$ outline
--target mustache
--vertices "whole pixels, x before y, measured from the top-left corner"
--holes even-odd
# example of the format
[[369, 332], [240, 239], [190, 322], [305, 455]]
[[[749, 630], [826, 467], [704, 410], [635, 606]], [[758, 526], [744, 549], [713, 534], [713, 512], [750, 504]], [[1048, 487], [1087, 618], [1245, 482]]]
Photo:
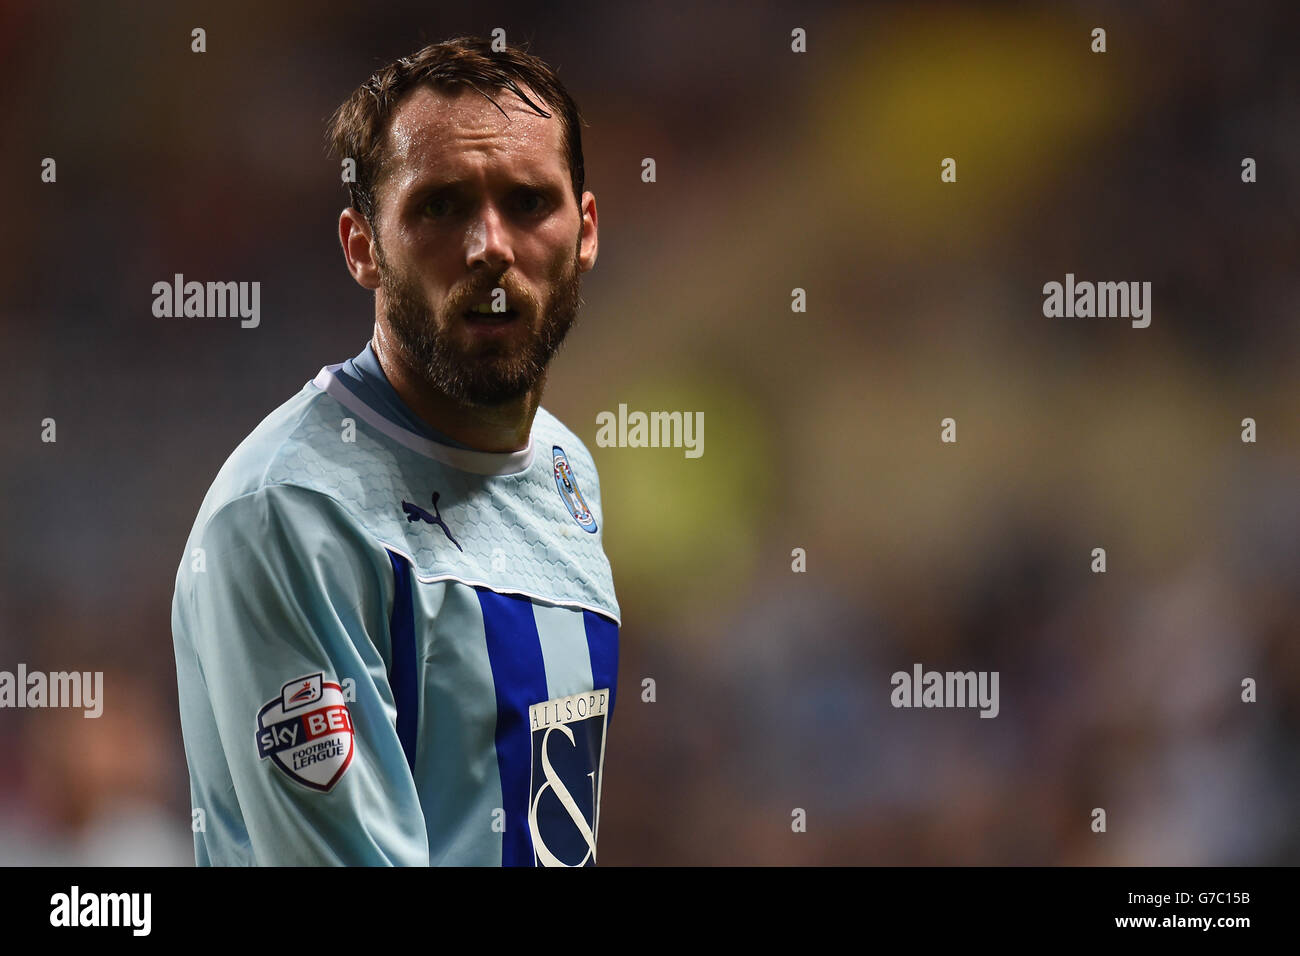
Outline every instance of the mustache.
[[505, 293], [506, 308], [520, 312], [537, 313], [537, 302], [527, 289], [515, 283], [513, 279], [504, 274], [492, 279], [468, 283], [448, 296], [446, 308], [449, 313], [458, 314], [468, 309], [477, 302], [485, 300], [491, 301], [497, 288], [501, 288]]

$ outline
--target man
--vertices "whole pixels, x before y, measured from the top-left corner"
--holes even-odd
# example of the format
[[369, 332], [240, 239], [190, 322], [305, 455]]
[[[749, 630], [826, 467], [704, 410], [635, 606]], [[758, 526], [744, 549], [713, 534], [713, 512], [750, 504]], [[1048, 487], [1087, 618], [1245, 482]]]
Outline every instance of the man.
[[183, 734], [190, 771], [198, 864], [363, 864], [594, 865], [605, 738], [615, 699], [619, 610], [601, 540], [601, 502], [596, 470], [584, 443], [539, 405], [548, 364], [577, 316], [580, 278], [597, 260], [595, 196], [584, 190], [578, 110], [549, 66], [517, 49], [494, 53], [484, 40], [459, 38], [430, 46], [379, 71], [337, 110], [330, 138], [344, 170], [356, 169], [338, 230], [349, 272], [375, 299], [374, 337], [355, 359], [325, 368], [249, 435], [222, 468], [200, 509], [177, 576], [173, 621]]

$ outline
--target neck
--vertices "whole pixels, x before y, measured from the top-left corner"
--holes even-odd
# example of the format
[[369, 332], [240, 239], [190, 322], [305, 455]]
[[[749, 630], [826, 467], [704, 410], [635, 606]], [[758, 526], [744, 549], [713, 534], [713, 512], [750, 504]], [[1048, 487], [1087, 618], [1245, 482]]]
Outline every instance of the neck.
[[545, 383], [545, 375], [530, 392], [517, 399], [500, 405], [488, 407], [464, 405], [428, 385], [411, 372], [395, 346], [377, 325], [372, 342], [380, 367], [400, 398], [418, 417], [432, 428], [479, 451], [499, 453], [515, 452], [527, 447], [532, 425]]

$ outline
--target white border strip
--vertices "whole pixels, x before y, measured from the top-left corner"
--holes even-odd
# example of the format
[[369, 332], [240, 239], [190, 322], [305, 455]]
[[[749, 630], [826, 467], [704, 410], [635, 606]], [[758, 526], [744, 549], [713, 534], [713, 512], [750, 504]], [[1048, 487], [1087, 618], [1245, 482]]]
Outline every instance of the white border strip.
[[530, 430], [528, 447], [515, 452], [495, 453], [458, 448], [429, 440], [390, 421], [367, 405], [338, 380], [328, 367], [323, 367], [312, 383], [359, 417], [389, 437], [417, 453], [464, 471], [483, 475], [500, 476], [520, 474], [528, 471], [533, 462], [535, 444]]
[[436, 583], [442, 581], [453, 581], [471, 587], [480, 587], [498, 593], [519, 595], [549, 606], [567, 607], [591, 611], [613, 620], [621, 629], [621, 616], [606, 608], [577, 601], [552, 598], [517, 589], [500, 587], [484, 581], [473, 581], [453, 574], [421, 575], [416, 570], [416, 563], [412, 557], [403, 550], [383, 542], [378, 542], [382, 547], [398, 555], [407, 561], [413, 577], [421, 583]]

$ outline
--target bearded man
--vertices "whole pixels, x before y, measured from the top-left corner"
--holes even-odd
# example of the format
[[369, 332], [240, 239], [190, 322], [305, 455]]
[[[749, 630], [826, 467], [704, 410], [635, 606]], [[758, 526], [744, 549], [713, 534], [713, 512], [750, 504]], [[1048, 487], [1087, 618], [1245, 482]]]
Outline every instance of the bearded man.
[[597, 253], [596, 197], [585, 189], [578, 108], [549, 65], [524, 52], [461, 36], [423, 49], [379, 70], [344, 102], [331, 119], [330, 140], [351, 194], [337, 224], [348, 271], [374, 298], [374, 335], [357, 357], [325, 368], [259, 425], [228, 458], [202, 504], [178, 571], [172, 614], [182, 724], [194, 808], [205, 811], [194, 842], [198, 864], [594, 865], [605, 741], [615, 702], [620, 614], [603, 545], [600, 491], [593, 459], [579, 438], [540, 406], [547, 368], [578, 316], [580, 276], [594, 266]]

